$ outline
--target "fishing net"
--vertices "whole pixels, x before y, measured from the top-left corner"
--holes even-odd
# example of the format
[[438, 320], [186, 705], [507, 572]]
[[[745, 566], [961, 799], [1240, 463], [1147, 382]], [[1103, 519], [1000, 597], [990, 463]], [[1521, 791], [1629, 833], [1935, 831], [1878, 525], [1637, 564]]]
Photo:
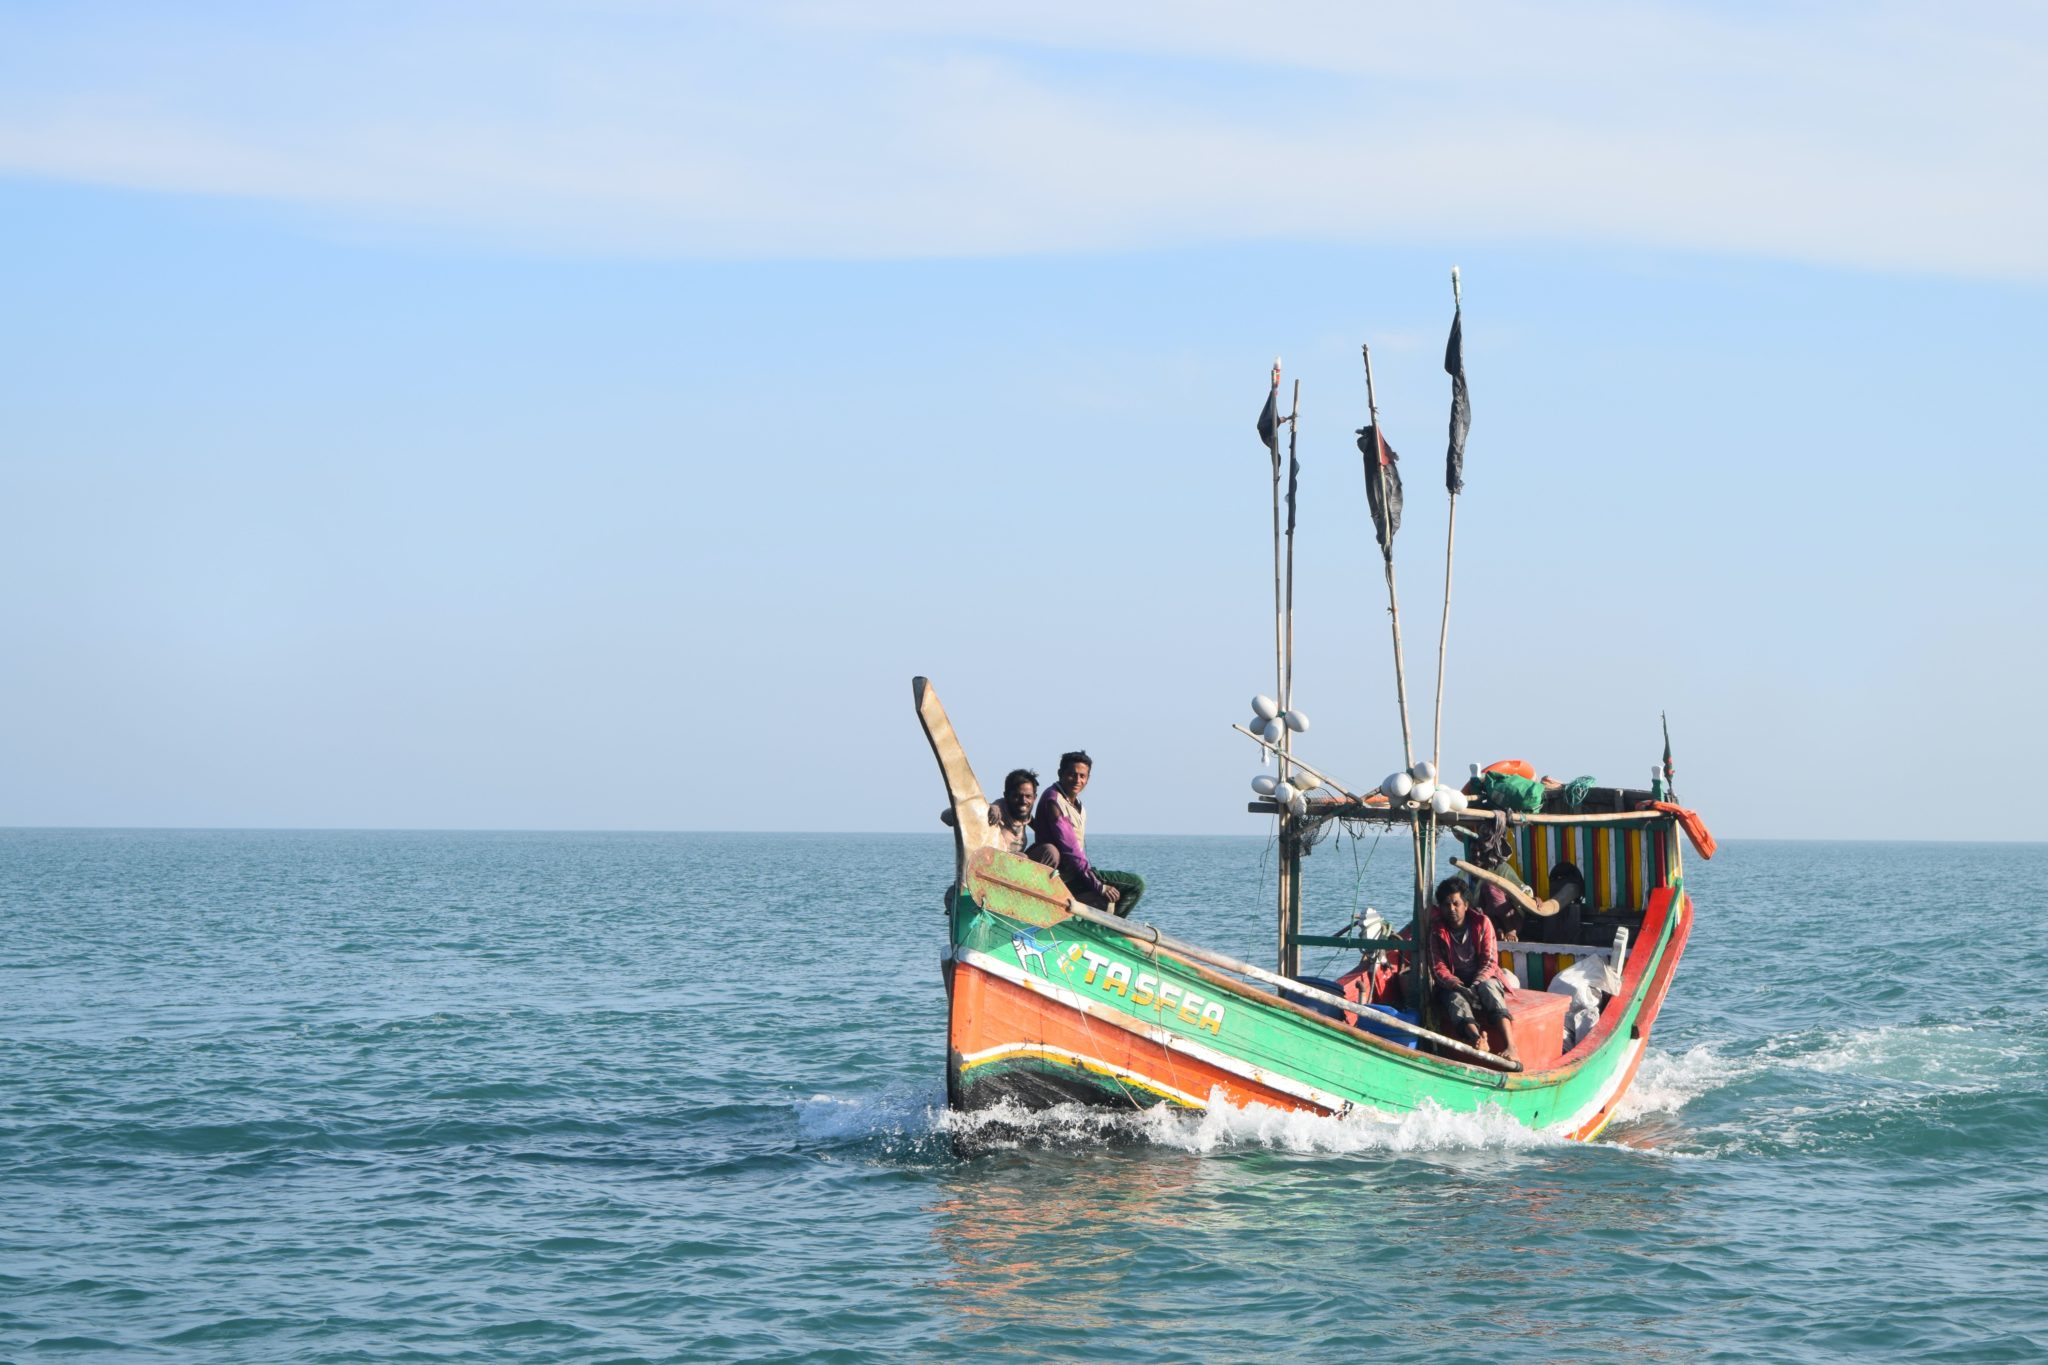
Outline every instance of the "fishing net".
[[1544, 798], [1544, 789], [1540, 781], [1504, 772], [1493, 771], [1480, 774], [1478, 794], [1474, 798], [1476, 804], [1497, 809], [1529, 813], [1541, 812]]

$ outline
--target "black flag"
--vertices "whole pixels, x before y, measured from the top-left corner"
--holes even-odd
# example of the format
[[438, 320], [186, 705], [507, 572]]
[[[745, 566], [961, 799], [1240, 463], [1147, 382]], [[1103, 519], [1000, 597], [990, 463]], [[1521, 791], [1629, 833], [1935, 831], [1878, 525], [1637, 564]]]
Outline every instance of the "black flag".
[[1674, 772], [1667, 717], [1660, 711], [1660, 722], [1662, 723], [1664, 739], [1663, 764], [1668, 799], [1675, 803], [1677, 799], [1675, 792]]
[[1368, 426], [1358, 430], [1358, 446], [1365, 459], [1365, 472], [1368, 497], [1377, 537], [1383, 552], [1391, 554], [1392, 540], [1400, 525], [1403, 497], [1396, 453], [1390, 443], [1378, 437], [1374, 427]]
[[1257, 429], [1263, 444], [1268, 446], [1277, 467], [1278, 457], [1278, 449], [1277, 380], [1258, 418]]
[[1444, 361], [1444, 369], [1452, 378], [1453, 395], [1449, 426], [1449, 440], [1447, 456], [1447, 488], [1452, 497], [1461, 492], [1464, 485], [1463, 472], [1464, 449], [1470, 422], [1470, 407], [1462, 353], [1462, 308], [1455, 311]]
[[1293, 442], [1294, 438], [1291, 434], [1290, 440], [1288, 488], [1286, 498], [1287, 511], [1286, 534], [1291, 538], [1294, 533], [1296, 524], [1296, 493], [1298, 484], [1299, 462], [1294, 453]]

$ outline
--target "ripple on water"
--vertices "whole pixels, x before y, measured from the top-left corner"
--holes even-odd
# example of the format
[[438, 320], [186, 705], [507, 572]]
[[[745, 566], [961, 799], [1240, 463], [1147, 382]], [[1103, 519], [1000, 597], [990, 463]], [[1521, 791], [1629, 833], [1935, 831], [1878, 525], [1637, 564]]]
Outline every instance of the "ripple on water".
[[[223, 1361], [737, 1359], [1406, 1359], [1462, 1341], [1489, 1359], [1660, 1361], [2048, 1358], [2048, 1028], [2029, 991], [2005, 991], [2013, 915], [2038, 919], [2048, 850], [1730, 843], [1691, 878], [1702, 916], [1652, 1047], [1603, 1142], [1580, 1145], [1525, 1131], [1497, 1114], [1323, 1118], [1267, 1109], [949, 1113], [943, 1102], [944, 995], [936, 967], [944, 837], [191, 834], [0, 831], [0, 902], [10, 913], [0, 1039], [0, 1359], [130, 1354]], [[1264, 840], [1123, 840], [1103, 835], [1103, 858], [1146, 871], [1150, 912], [1173, 931], [1260, 958], [1271, 897]], [[1346, 849], [1339, 833], [1306, 868], [1317, 905], [1400, 904], [1402, 859]], [[1928, 984], [1932, 960], [1948, 978], [1988, 983], [1946, 1014]], [[1841, 924], [1872, 914], [1896, 929], [1878, 949], [1844, 944]], [[1902, 888], [1930, 886], [1965, 889], [1934, 924]]]

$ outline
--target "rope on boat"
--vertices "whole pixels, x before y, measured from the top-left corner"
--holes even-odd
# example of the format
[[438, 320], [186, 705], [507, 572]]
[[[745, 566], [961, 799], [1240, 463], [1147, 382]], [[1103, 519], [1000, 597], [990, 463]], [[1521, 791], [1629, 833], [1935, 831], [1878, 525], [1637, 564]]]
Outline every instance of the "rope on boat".
[[[1142, 1113], [1149, 1107], [1139, 1101], [1122, 1077], [1111, 1068], [1101, 1072], [1111, 1081], [1135, 1113]], [[1041, 927], [1028, 924], [1024, 921], [984, 907], [984, 913], [1011, 928], [1013, 932], [1020, 928], [1029, 930]], [[1100, 1045], [1101, 1041], [1095, 1035], [1096, 1022], [1084, 1011], [1076, 1011], [1084, 1033], [1092, 1045]], [[1155, 940], [1153, 948], [1155, 966], [1157, 950], [1156, 940], [1158, 932], [1156, 926], [1147, 926], [1152, 928]]]
[[[1296, 1000], [1281, 999], [1281, 1003], [1311, 1002], [1331, 1006], [1341, 1013], [1358, 1013], [1359, 1003], [1328, 993], [1295, 980], [1184, 941], [1167, 939], [1153, 924], [1134, 925], [1075, 901], [1068, 906], [1068, 915], [1097, 925], [1134, 942], [1139, 936], [1135, 929], [1144, 928], [1157, 936], [1157, 945], [1192, 962], [1277, 988]], [[1389, 1015], [1374, 1019], [1375, 1024], [1430, 1041], [1457, 1054], [1477, 1060], [1490, 1069], [1521, 1072], [1521, 1064], [1484, 1051], [1460, 1041]], [[1346, 1025], [1332, 1021], [1333, 1028], [1344, 1029]]]

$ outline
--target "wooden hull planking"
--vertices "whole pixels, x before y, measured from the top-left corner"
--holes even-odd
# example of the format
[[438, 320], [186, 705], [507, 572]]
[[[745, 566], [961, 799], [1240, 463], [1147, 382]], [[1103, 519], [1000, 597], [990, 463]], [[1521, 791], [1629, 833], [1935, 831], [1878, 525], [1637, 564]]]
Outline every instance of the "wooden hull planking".
[[975, 862], [995, 877], [974, 877], [953, 908], [949, 974], [949, 1094], [955, 1104], [972, 1110], [1006, 1103], [1037, 1110], [1065, 1102], [1199, 1111], [1214, 1104], [1259, 1105], [1335, 1116], [1361, 1110], [1392, 1118], [1432, 1105], [1457, 1113], [1496, 1108], [1528, 1126], [1589, 1140], [1603, 1130], [1632, 1080], [1689, 932], [1692, 911], [1681, 885], [1654, 895], [1621, 984], [1592, 1033], [1558, 1065], [1546, 1071], [1516, 1075], [1422, 1053], [1358, 1030], [1176, 957], [1052, 909], [1053, 885], [1034, 904], [1018, 902], [1037, 870], [983, 857]]

